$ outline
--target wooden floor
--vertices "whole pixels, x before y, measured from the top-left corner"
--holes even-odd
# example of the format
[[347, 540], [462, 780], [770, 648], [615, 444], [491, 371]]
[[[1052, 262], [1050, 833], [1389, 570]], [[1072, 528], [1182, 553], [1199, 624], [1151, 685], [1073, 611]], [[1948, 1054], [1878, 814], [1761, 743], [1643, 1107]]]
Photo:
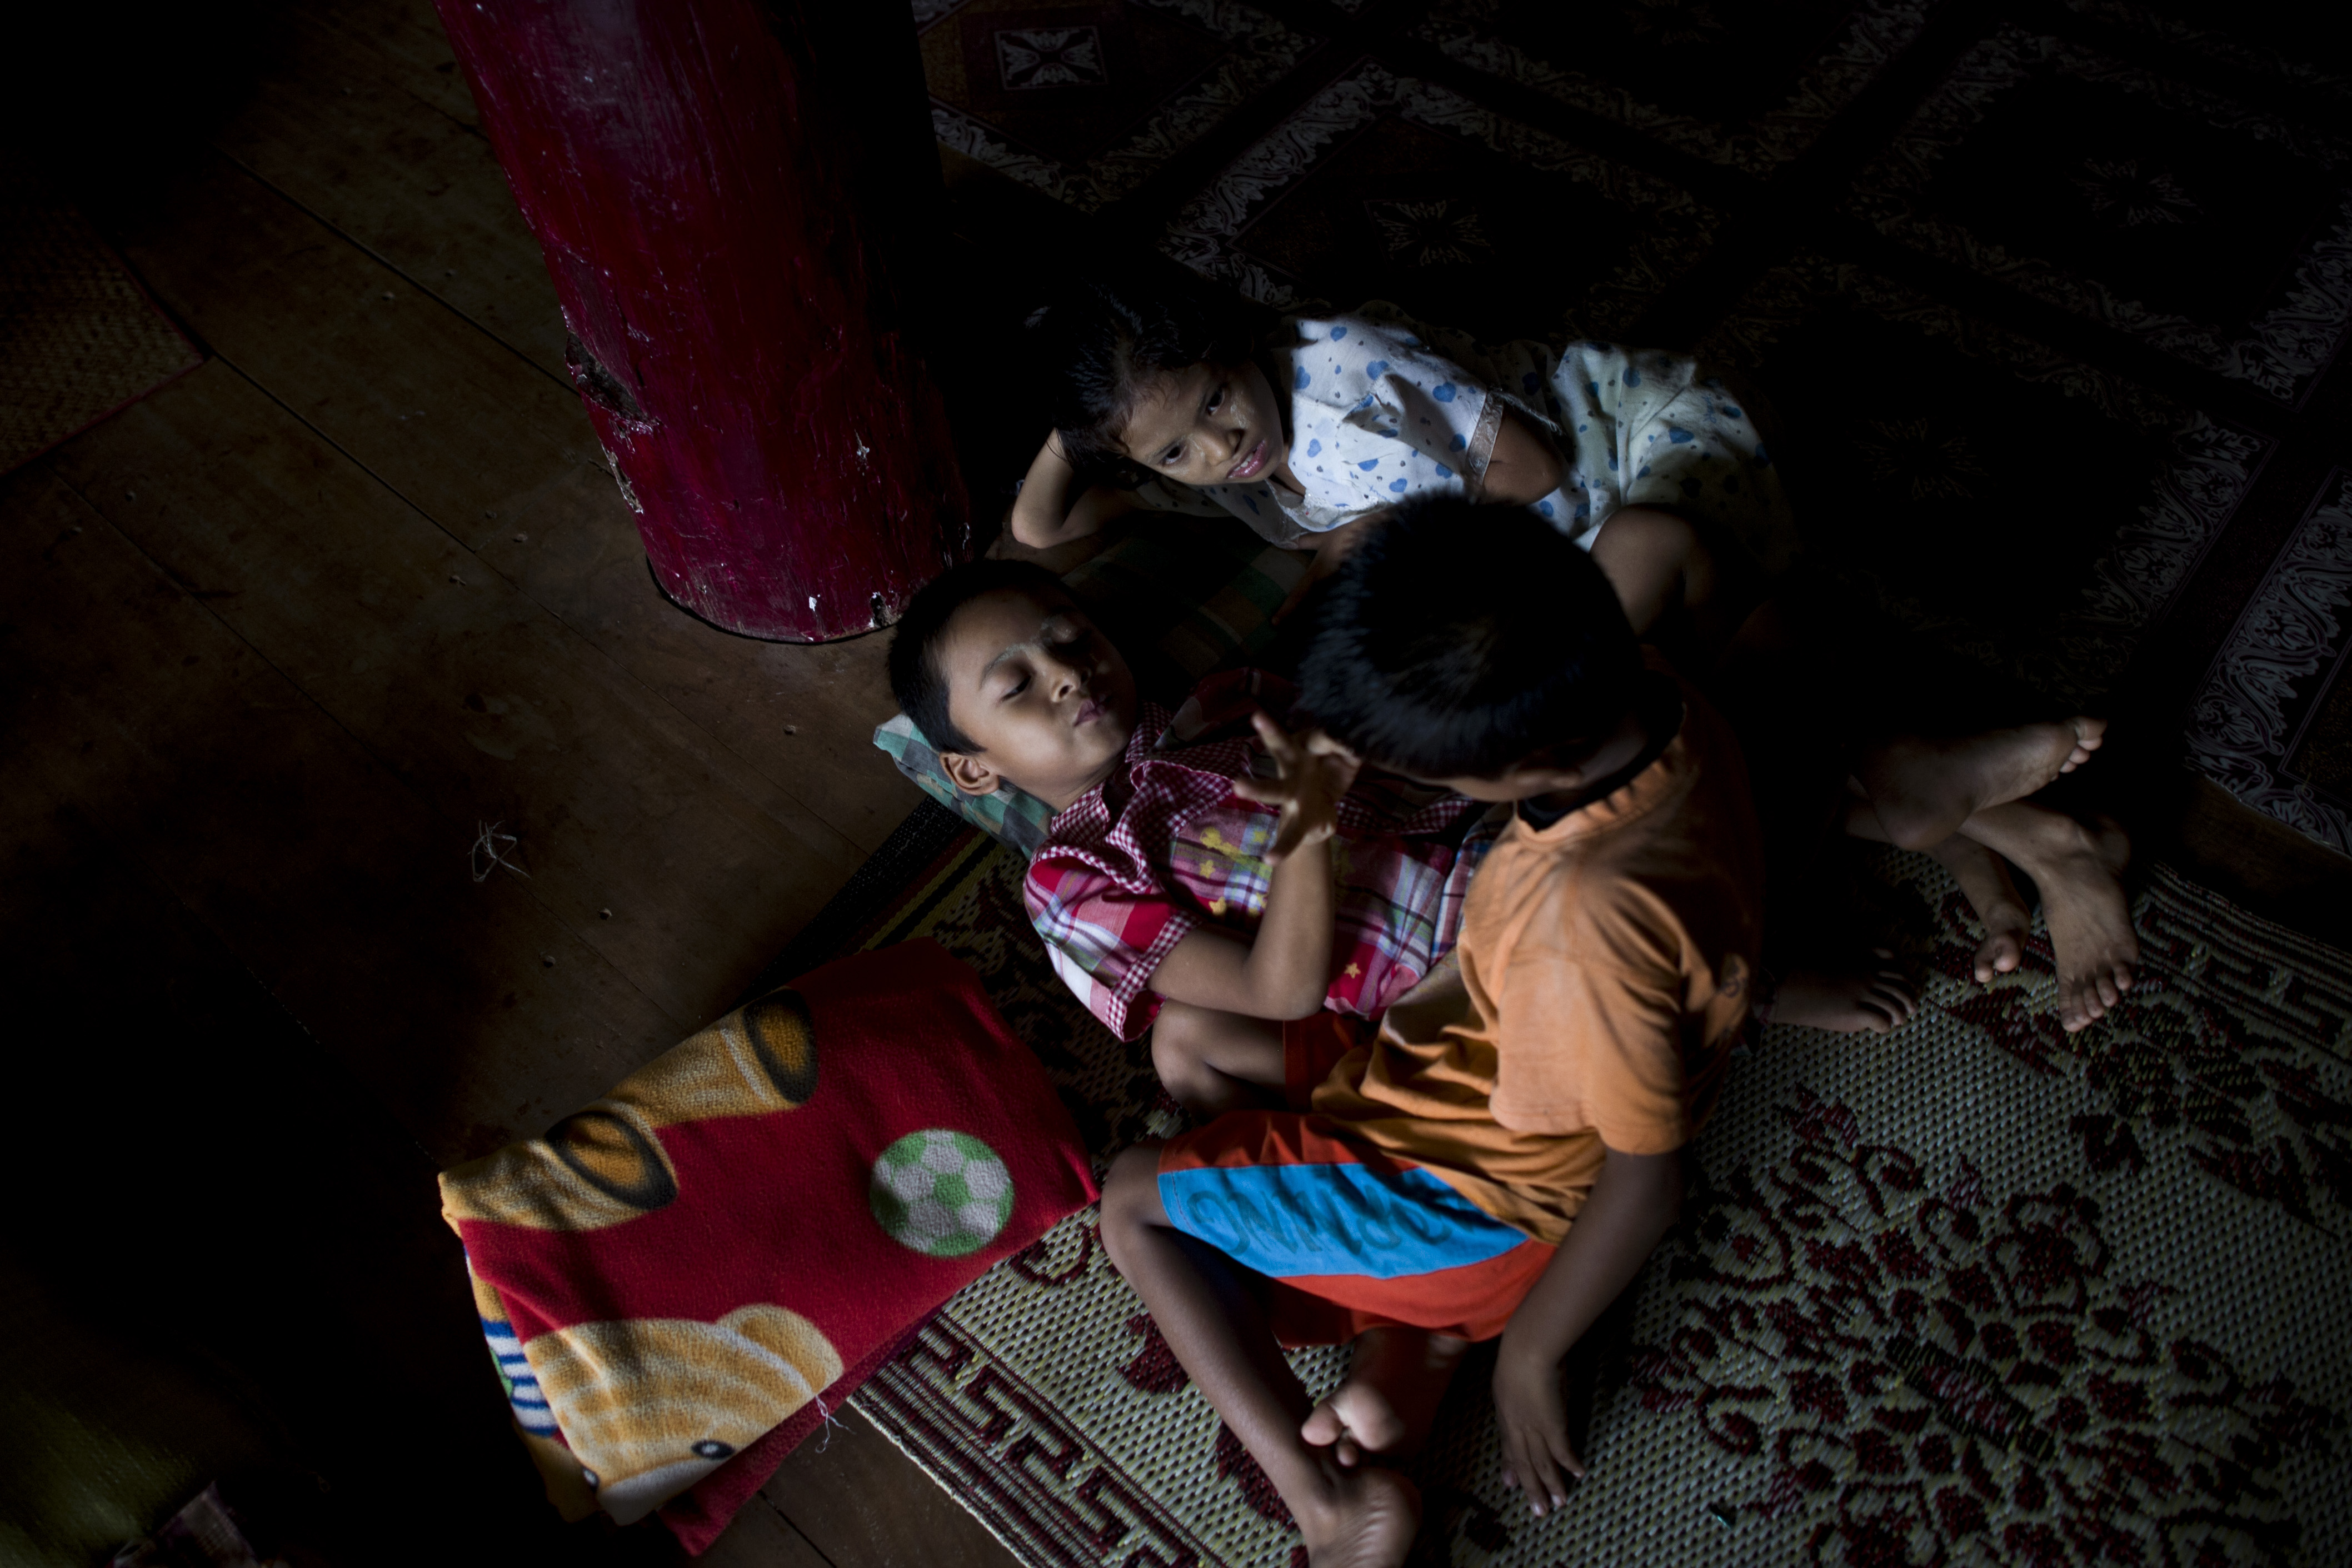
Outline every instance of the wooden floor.
[[[252, 1395], [268, 1441], [323, 1479], [350, 1562], [660, 1560], [654, 1532], [555, 1529], [507, 1426], [433, 1189], [433, 1170], [535, 1131], [719, 1011], [891, 830], [918, 798], [866, 738], [889, 709], [880, 637], [816, 647], [768, 646], [709, 630], [663, 602], [563, 367], [564, 330], [535, 244], [522, 226], [428, 4], [336, 0], [255, 23], [252, 70], [158, 180], [79, 193], [142, 280], [209, 355], [201, 369], [0, 482], [1, 814], [11, 872], [4, 935], [44, 1111], [24, 1135], [58, 1189], [17, 1235], [23, 1256], [110, 1333], [219, 1365]], [[856, 1416], [792, 1460], [711, 1556], [727, 1563], [1002, 1563], [1003, 1549]], [[485, 824], [514, 836], [510, 870], [468, 862]]]

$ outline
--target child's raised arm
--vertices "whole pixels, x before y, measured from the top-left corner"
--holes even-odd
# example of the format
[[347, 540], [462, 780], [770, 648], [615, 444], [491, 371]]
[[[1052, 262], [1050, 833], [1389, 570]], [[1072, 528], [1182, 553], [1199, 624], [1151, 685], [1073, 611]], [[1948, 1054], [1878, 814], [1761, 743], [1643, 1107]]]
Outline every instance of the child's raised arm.
[[1235, 793], [1281, 810], [1276, 838], [1265, 858], [1270, 868], [1266, 904], [1255, 939], [1246, 942], [1219, 931], [1196, 930], [1185, 935], [1160, 963], [1148, 983], [1164, 999], [1262, 1018], [1291, 1019], [1309, 1016], [1321, 1007], [1328, 987], [1335, 919], [1333, 876], [1325, 843], [1336, 830], [1336, 804], [1352, 782], [1360, 763], [1353, 754], [1318, 731], [1294, 740], [1260, 712], [1254, 721], [1277, 768], [1275, 780], [1235, 780]]
[[1034, 549], [1045, 549], [1094, 534], [1110, 519], [1134, 509], [1124, 493], [1097, 485], [1074, 497], [1077, 472], [1062, 453], [1056, 435], [1049, 434], [1030, 468], [1012, 508], [1010, 522], [1014, 540]]

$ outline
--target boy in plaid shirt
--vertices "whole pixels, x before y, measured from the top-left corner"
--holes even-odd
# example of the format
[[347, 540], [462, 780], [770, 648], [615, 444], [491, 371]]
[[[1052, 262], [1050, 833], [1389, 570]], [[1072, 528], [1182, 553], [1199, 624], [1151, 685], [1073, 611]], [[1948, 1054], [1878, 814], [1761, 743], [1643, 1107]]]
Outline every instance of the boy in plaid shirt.
[[1357, 769], [1354, 760], [1317, 736], [1289, 737], [1267, 714], [1287, 710], [1288, 689], [1276, 679], [1248, 669], [1210, 677], [1174, 714], [1138, 698], [1126, 663], [1049, 573], [1022, 563], [982, 561], [952, 571], [924, 589], [899, 624], [889, 658], [896, 694], [959, 788], [983, 795], [1008, 783], [1041, 798], [1056, 813], [1024, 883], [1028, 910], [1058, 973], [1100, 1020], [1124, 1039], [1151, 1030], [1154, 1064], [1170, 1092], [1199, 1117], [1270, 1099], [1255, 1086], [1285, 1082], [1286, 1053], [1304, 1049], [1296, 1023], [1326, 1009], [1371, 1018], [1419, 981], [1455, 940], [1471, 870], [1500, 823], [1465, 796]]

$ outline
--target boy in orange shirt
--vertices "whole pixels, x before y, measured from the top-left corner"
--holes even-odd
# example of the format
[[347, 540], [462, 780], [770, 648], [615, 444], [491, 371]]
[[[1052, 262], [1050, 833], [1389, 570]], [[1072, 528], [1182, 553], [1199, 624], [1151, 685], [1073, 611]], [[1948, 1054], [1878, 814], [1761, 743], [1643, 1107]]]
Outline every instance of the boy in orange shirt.
[[[1494, 1388], [1507, 1466], [1537, 1514], [1559, 1504], [1580, 1464], [1568, 1442], [1558, 1369], [1565, 1353], [1634, 1275], [1675, 1219], [1683, 1190], [1679, 1152], [1707, 1118], [1753, 999], [1763, 893], [1759, 831], [1738, 748], [1716, 711], [1638, 645], [1601, 568], [1533, 515], [1439, 500], [1402, 509], [1339, 569], [1302, 672], [1302, 698], [1332, 736], [1376, 764], [1518, 808], [1473, 882], [1458, 949], [1377, 1026], [1328, 1012], [1279, 1026], [1286, 1110], [1237, 1110], [1176, 1139], [1126, 1150], [1105, 1184], [1101, 1235], [1187, 1370], [1291, 1507], [1316, 1565], [1402, 1563], [1417, 1521], [1418, 1496], [1397, 1471], [1360, 1460], [1400, 1458], [1419, 1443], [1466, 1343], [1500, 1335]], [[1356, 1342], [1349, 1379], [1311, 1408], [1277, 1343]], [[1899, 1024], [1914, 999], [1894, 976], [1880, 1001]], [[1261, 1300], [1234, 1263], [1270, 1282]]]

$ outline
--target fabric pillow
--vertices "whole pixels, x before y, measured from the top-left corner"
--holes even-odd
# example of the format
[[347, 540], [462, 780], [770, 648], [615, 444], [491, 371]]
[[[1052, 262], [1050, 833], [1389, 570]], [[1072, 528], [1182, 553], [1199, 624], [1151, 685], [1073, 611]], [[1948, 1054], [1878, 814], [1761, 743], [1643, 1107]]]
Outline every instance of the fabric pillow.
[[[1272, 616], [1307, 570], [1305, 555], [1269, 545], [1221, 513], [1215, 521], [1176, 516], [1156, 517], [1064, 575], [1064, 584], [1122, 650], [1143, 694], [1175, 708], [1199, 679], [1220, 668], [1247, 661], [1264, 649], [1275, 636]], [[966, 795], [950, 781], [928, 741], [904, 714], [896, 714], [874, 731], [873, 741], [923, 792], [971, 825], [1031, 857], [1042, 842], [1053, 813], [1041, 800], [1008, 785], [985, 797]]]
[[[995, 1013], [971, 971], [928, 939], [839, 960], [742, 1007], [679, 1044], [547, 1133], [441, 1174], [445, 1217], [463, 1239], [484, 1326], [515, 1412], [561, 1509], [567, 1490], [629, 1523], [757, 1445], [772, 1468], [783, 1448], [758, 1440], [824, 1394], [837, 1405], [845, 1371], [865, 1366], [977, 1275], [1097, 1197], [1085, 1143], [1036, 1060]], [[766, 1479], [764, 1472], [727, 1489], [738, 1503]]]
[[937, 753], [907, 715], [898, 712], [873, 732], [873, 743], [890, 756], [898, 768], [930, 798], [961, 816], [968, 823], [1013, 847], [1025, 858], [1034, 858], [1055, 814], [1046, 803], [1006, 783], [988, 795], [971, 795], [959, 789], [947, 775]]

